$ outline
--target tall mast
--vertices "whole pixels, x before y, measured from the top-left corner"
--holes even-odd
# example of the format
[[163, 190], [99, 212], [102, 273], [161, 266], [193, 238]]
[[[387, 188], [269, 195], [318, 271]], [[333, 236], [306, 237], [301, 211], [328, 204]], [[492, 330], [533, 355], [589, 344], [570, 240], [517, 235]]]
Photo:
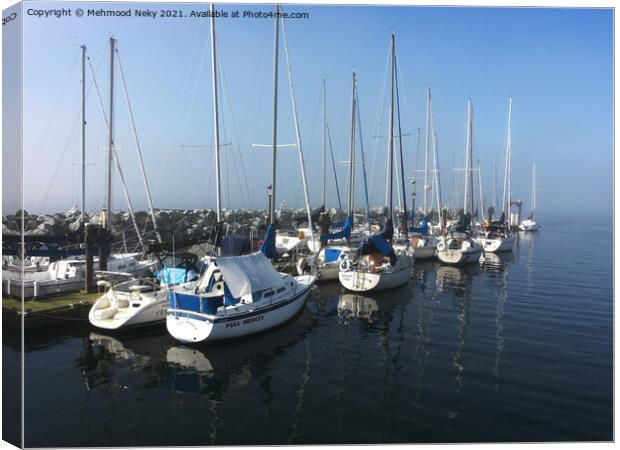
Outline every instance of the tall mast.
[[113, 115], [114, 109], [114, 63], [115, 39], [111, 37], [110, 40], [110, 83], [109, 106], [109, 126], [108, 147], [107, 170], [107, 182], [106, 205], [107, 212], [105, 216], [105, 227], [107, 231], [111, 231], [112, 198], [112, 163], [114, 156], [114, 136], [113, 131], [114, 119]]
[[395, 37], [392, 32], [391, 39], [391, 78], [390, 101], [390, 112], [388, 136], [388, 161], [387, 194], [388, 192], [387, 198], [388, 218], [391, 222], [393, 218], [393, 160], [393, 150], [394, 138], [393, 134], [394, 118], [394, 88], [395, 58]]
[[531, 219], [535, 218], [534, 217], [534, 213], [536, 208], [536, 164], [534, 159], [533, 167], [532, 188], [532, 199], [531, 214]]
[[[400, 160], [400, 176], [402, 187], [402, 205], [404, 221], [404, 236], [406, 239], [408, 234], [407, 217], [406, 188], [405, 182], [404, 167], [403, 149], [402, 142], [402, 132], [401, 125], [400, 104], [399, 100], [398, 79], [398, 74], [397, 70], [395, 70], [394, 76], [396, 88], [396, 101], [398, 121], [399, 148]], [[395, 69], [396, 69], [396, 56], [394, 53]]]
[[505, 223], [510, 223], [510, 218], [511, 186], [510, 182], [511, 174], [511, 127], [512, 105], [512, 96], [509, 99], [509, 105], [508, 124], [505, 157], [504, 187], [503, 197], [504, 219]]
[[470, 98], [470, 119], [469, 124], [470, 128], [469, 133], [469, 170], [470, 168], [469, 177], [469, 187], [470, 191], [469, 195], [470, 201], [470, 213], [474, 213], [474, 191], [473, 168], [473, 106]]
[[471, 161], [471, 98], [469, 98], [468, 101], [467, 129], [466, 142], [465, 172], [464, 202], [464, 214], [471, 213], [470, 204], [470, 192], [469, 185], [470, 181]]
[[508, 171], [508, 177], [507, 181], [508, 191], [507, 199], [508, 205], [508, 223], [510, 226], [510, 219], [511, 199], [512, 195], [511, 190], [511, 149], [512, 133], [511, 129], [512, 123], [512, 96], [510, 96], [509, 101], [509, 116], [507, 144]]
[[326, 125], [327, 121], [326, 114], [326, 85], [324, 77], [322, 81], [323, 85], [323, 122], [322, 145], [322, 160], [323, 174], [322, 197], [322, 205], [325, 206], [326, 204], [326, 133]]
[[430, 112], [431, 92], [430, 88], [427, 88], [426, 120], [425, 143], [424, 175], [423, 198], [423, 213], [425, 218], [427, 215], [427, 202], [428, 180], [428, 168], [429, 146], [429, 142], [430, 130], [429, 126], [430, 120]]
[[[212, 61], [212, 93], [213, 97], [214, 133], [215, 156], [216, 162], [216, 215], [218, 224], [221, 220], [221, 177], [219, 125], [218, 103], [217, 86], [217, 71], [216, 48], [215, 19], [215, 6], [212, 2], [210, 7], [211, 11], [211, 39]], [[275, 143], [274, 145], [274, 153], [275, 151]], [[273, 187], [275, 190], [275, 183]]]
[[276, 199], [276, 169], [277, 147], [277, 122], [278, 78], [278, 54], [279, 32], [279, 27], [278, 14], [280, 9], [278, 4], [276, 7], [276, 12], [274, 38], [274, 70], [273, 93], [273, 139], [272, 162], [272, 176], [271, 191], [270, 214], [270, 223], [275, 224], [275, 207], [274, 207]]
[[83, 226], [86, 221], [85, 217], [85, 169], [86, 165], [85, 154], [86, 149], [85, 140], [85, 128], [86, 124], [85, 109], [85, 71], [86, 49], [86, 45], [81, 45], [81, 55], [82, 59], [81, 64], [81, 197], [80, 201], [81, 205], [80, 208], [81, 212], [80, 217], [80, 221]]
[[479, 158], [478, 161], [478, 176], [479, 198], [479, 202], [480, 218], [481, 222], [483, 220], [485, 215], [483, 197], [483, 193], [481, 181], [481, 166]]
[[494, 209], [497, 209], [497, 162], [498, 161], [494, 160], [493, 171], [493, 205]]
[[355, 122], [356, 100], [355, 92], [356, 88], [356, 75], [354, 71], [352, 74], [352, 89], [351, 112], [351, 128], [350, 145], [349, 168], [349, 187], [348, 210], [349, 215], [353, 215], [354, 206], [355, 206], [354, 202], [355, 174]]

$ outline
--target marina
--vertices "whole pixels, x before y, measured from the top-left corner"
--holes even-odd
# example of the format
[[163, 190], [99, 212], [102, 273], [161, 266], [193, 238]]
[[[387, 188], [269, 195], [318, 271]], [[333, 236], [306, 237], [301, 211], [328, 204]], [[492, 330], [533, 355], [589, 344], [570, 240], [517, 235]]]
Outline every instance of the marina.
[[[3, 111], [23, 109], [24, 131], [3, 122], [8, 137], [3, 144], [2, 299], [3, 347], [3, 439], [21, 447], [66, 447], [613, 441], [613, 246], [592, 247], [590, 240], [613, 241], [608, 148], [613, 148], [613, 130], [605, 128], [605, 107], [612, 85], [592, 82], [596, 98], [567, 102], [565, 92], [581, 92], [582, 75], [575, 73], [568, 49], [608, 19], [608, 10], [250, 5], [241, 17], [233, 4], [180, 4], [173, 10], [145, 8], [112, 4], [44, 23], [40, 14], [22, 18], [35, 31], [24, 34], [25, 46], [41, 59], [41, 68], [3, 74], [24, 79], [24, 100], [8, 99]], [[594, 62], [579, 66], [600, 75], [608, 62], [603, 34], [583, 54]], [[540, 21], [553, 50], [541, 57], [524, 40], [533, 21]], [[567, 129], [568, 124], [583, 122], [587, 110], [599, 127]], [[564, 17], [572, 17], [584, 30], [567, 35]], [[348, 11], [355, 19], [342, 30], [333, 23]], [[54, 99], [25, 94], [55, 86]], [[130, 27], [106, 25], [124, 12]], [[431, 23], [446, 25], [449, 37], [438, 36]], [[41, 53], [47, 35], [57, 54]], [[380, 26], [361, 26], [373, 16]], [[467, 18], [485, 24], [470, 29]], [[576, 171], [586, 180], [571, 184]], [[587, 134], [592, 150], [582, 151]], [[520, 72], [535, 67], [536, 77]]]

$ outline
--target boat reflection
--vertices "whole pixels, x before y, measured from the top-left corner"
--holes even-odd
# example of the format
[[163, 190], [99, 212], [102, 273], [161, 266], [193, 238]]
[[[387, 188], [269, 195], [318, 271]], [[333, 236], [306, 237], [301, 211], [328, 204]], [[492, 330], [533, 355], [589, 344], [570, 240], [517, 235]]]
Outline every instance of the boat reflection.
[[482, 256], [480, 260], [480, 265], [482, 270], [486, 272], [505, 272], [506, 266], [514, 260], [514, 256], [512, 252], [507, 252], [501, 254], [491, 253], [487, 253]]
[[363, 319], [370, 324], [376, 321], [383, 322], [388, 322], [392, 320], [392, 314], [396, 306], [400, 304], [404, 304], [410, 297], [410, 289], [406, 286], [402, 288], [385, 292], [380, 292], [374, 293], [372, 297], [355, 293], [344, 293], [340, 295], [337, 307], [338, 316], [346, 322], [353, 318]]
[[452, 266], [446, 266], [438, 265], [436, 268], [436, 287], [439, 292], [452, 292], [460, 296], [464, 295], [465, 293], [471, 285], [473, 277], [481, 273], [481, 267], [477, 264], [472, 264], [460, 267]]

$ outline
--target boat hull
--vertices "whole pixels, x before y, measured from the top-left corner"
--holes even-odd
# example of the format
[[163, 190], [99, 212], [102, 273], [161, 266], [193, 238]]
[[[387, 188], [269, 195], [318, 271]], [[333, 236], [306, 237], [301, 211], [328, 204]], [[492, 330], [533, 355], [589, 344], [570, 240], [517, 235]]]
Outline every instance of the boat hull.
[[530, 220], [523, 220], [519, 226], [520, 231], [533, 232], [538, 231], [538, 225], [536, 221]]
[[[343, 287], [354, 292], [365, 292], [385, 290], [401, 286], [407, 283], [411, 276], [412, 264], [404, 264], [397, 270], [388, 272], [376, 273], [350, 270], [348, 271], [339, 271], [339, 280]], [[401, 256], [401, 258], [409, 258], [406, 256]]]
[[243, 311], [237, 314], [230, 314], [226, 316], [215, 316], [186, 311], [169, 309], [166, 318], [166, 325], [169, 333], [176, 339], [184, 343], [194, 343], [228, 339], [241, 337], [261, 332], [283, 323], [287, 321], [297, 314], [305, 303], [315, 280], [315, 276], [308, 276], [308, 281], [289, 299]]
[[166, 317], [166, 313], [168, 306], [168, 298], [166, 293], [163, 291], [159, 294], [151, 302], [143, 304], [140, 308], [130, 308], [127, 312], [121, 311], [108, 318], [106, 315], [97, 314], [101, 302], [108, 300], [105, 296], [101, 298], [94, 304], [89, 312], [88, 318], [91, 325], [101, 329], [116, 330], [124, 328], [153, 325], [157, 323], [163, 323]]
[[440, 261], [445, 264], [454, 265], [461, 265], [474, 263], [478, 262], [483, 251], [482, 247], [476, 247], [465, 251], [459, 250], [453, 250], [449, 249], [441, 251], [439, 249], [437, 252], [437, 256]]
[[482, 245], [484, 253], [497, 253], [509, 251], [513, 250], [514, 245], [516, 238], [512, 235], [508, 236], [508, 237], [488, 239], [483, 237], [478, 239], [478, 243]]

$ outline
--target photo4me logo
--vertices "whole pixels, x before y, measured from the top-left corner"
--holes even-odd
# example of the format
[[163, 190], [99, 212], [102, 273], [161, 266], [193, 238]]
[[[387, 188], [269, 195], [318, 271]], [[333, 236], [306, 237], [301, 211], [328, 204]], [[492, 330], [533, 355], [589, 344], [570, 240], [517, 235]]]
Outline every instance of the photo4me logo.
[[14, 12], [7, 16], [2, 18], [2, 26], [4, 26], [12, 21], [16, 19], [18, 13]]

